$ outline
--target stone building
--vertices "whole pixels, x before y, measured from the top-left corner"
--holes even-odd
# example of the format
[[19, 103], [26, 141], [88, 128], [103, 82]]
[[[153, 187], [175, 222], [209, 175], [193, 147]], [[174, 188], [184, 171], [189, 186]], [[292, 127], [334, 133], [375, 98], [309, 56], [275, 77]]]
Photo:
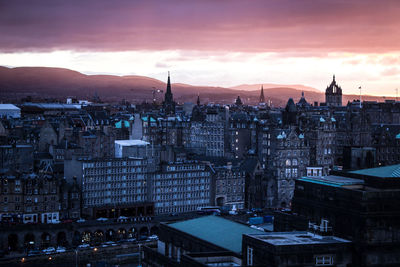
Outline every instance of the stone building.
[[24, 174], [11, 171], [2, 174], [1, 173], [0, 182], [0, 200], [1, 198], [0, 206], [2, 221], [4, 221], [3, 217], [11, 217], [19, 222], [28, 223], [58, 223], [59, 221], [60, 206], [59, 195], [59, 180], [49, 173], [43, 172], [39, 174], [32, 173]]
[[271, 177], [273, 182], [268, 185], [273, 188], [269, 192], [273, 192], [274, 196], [272, 203], [268, 203], [268, 207], [280, 207], [285, 208], [291, 206], [291, 201], [293, 196], [295, 180], [296, 179], [302, 176], [306, 173], [306, 168], [309, 164], [309, 147], [304, 137], [304, 133], [294, 126], [289, 128], [280, 130], [274, 134], [275, 147], [273, 152], [274, 158], [270, 169], [272, 170]]
[[7, 170], [17, 170], [23, 172], [28, 172], [33, 170], [33, 153], [34, 149], [32, 145], [25, 145], [16, 144], [12, 145], [0, 145], [0, 169]]
[[76, 177], [74, 177], [73, 181], [68, 183], [66, 179], [61, 180], [60, 191], [60, 203], [61, 207], [60, 214], [60, 220], [67, 219], [78, 220], [81, 216], [81, 188], [77, 181]]
[[[86, 160], [81, 162], [81, 166], [82, 174], [81, 178], [82, 194], [82, 212], [85, 216], [94, 217], [101, 217], [100, 213], [109, 217], [117, 217], [116, 207], [123, 205], [126, 209], [130, 205], [134, 206], [138, 203], [146, 203], [148, 200], [148, 188], [149, 184], [147, 178], [147, 160], [136, 158], [111, 158], [105, 159]], [[97, 207], [102, 207], [102, 212], [96, 213]], [[132, 209], [132, 216], [136, 216], [136, 209]]]
[[214, 197], [212, 175], [212, 171], [208, 165], [194, 161], [185, 161], [183, 162], [168, 163], [161, 166], [161, 170], [153, 173], [148, 173], [148, 179], [150, 187], [149, 192], [149, 199], [155, 203], [155, 214], [165, 214], [186, 212], [195, 211], [200, 207], [209, 206]]
[[229, 122], [229, 144], [228, 151], [232, 158], [243, 159], [248, 153], [251, 148], [252, 133], [255, 128], [255, 124], [250, 115], [244, 112], [234, 112], [230, 115]]
[[215, 204], [218, 206], [224, 206], [234, 210], [243, 209], [245, 202], [245, 180], [246, 174], [239, 164], [233, 166], [231, 162], [229, 162], [223, 166], [214, 167], [215, 173]]

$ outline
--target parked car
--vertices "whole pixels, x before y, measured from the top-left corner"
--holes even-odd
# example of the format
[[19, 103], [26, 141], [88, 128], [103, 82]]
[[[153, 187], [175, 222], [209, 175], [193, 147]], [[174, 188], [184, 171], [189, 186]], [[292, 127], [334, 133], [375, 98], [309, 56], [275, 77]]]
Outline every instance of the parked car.
[[78, 248], [83, 249], [91, 248], [90, 247], [90, 245], [86, 243], [84, 243], [80, 245], [79, 244]]
[[28, 251], [27, 256], [29, 257], [33, 256], [37, 256], [42, 255], [42, 252], [39, 250], [35, 250], [37, 249]]
[[47, 255], [51, 254], [56, 253], [56, 249], [53, 247], [49, 247], [47, 248], [42, 250], [42, 252], [46, 254]]
[[58, 253], [62, 253], [66, 252], [66, 248], [64, 247], [59, 246], [58, 248], [57, 246], [56, 252]]
[[97, 218], [97, 221], [104, 222], [109, 220], [107, 218], [99, 217], [101, 218]]
[[147, 239], [152, 240], [158, 240], [158, 236], [156, 235], [152, 235]]
[[86, 220], [82, 218], [79, 219], [75, 222], [80, 223], [84, 223]]
[[128, 222], [129, 220], [129, 218], [124, 216], [120, 216], [117, 220], [119, 222]]
[[112, 241], [108, 241], [103, 243], [106, 244], [110, 246], [116, 246], [118, 245], [114, 242]]
[[137, 241], [136, 238], [130, 238], [125, 241], [129, 242], [136, 242]]

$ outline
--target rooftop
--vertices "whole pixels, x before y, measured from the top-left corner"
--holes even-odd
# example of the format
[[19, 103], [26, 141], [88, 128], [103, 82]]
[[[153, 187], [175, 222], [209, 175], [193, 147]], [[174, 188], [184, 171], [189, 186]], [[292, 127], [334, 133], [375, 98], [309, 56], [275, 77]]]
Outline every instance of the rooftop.
[[400, 164], [396, 164], [398, 165], [393, 165], [381, 167], [365, 169], [353, 171], [350, 171], [350, 173], [377, 177], [382, 178], [393, 178], [400, 177]]
[[225, 249], [231, 251], [241, 254], [242, 248], [242, 234], [261, 234], [263, 232], [235, 222], [216, 216], [205, 216], [189, 220], [169, 224], [169, 226], [183, 232], [216, 245]]
[[24, 107], [35, 107], [43, 109], [81, 109], [81, 105], [79, 104], [71, 104], [53, 103], [25, 103], [21, 105]]
[[16, 106], [12, 104], [0, 104], [0, 110], [19, 110], [21, 109]]
[[146, 141], [138, 140], [115, 140], [115, 144], [117, 144], [123, 146], [143, 146], [151, 144], [147, 142]]
[[363, 180], [346, 177], [329, 175], [329, 176], [309, 177], [303, 177], [298, 179], [298, 180], [303, 181], [326, 185], [336, 187], [342, 187], [354, 185], [363, 185], [364, 181]]
[[260, 234], [250, 234], [249, 236], [270, 244], [275, 246], [296, 245], [304, 245], [323, 244], [346, 243], [350, 243], [351, 241], [343, 239], [333, 236], [320, 236], [320, 235], [304, 231], [297, 232], [275, 232]]

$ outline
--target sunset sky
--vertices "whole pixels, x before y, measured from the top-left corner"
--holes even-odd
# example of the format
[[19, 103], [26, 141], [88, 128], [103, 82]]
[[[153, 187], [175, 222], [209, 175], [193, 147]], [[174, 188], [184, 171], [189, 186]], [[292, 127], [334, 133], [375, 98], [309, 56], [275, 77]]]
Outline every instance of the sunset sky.
[[245, 83], [266, 83], [303, 84], [322, 90], [330, 83], [333, 73], [345, 93], [359, 93], [357, 88], [361, 85], [365, 94], [394, 96], [396, 87], [400, 89], [400, 1], [302, 0], [291, 1], [285, 0], [236, 0], [186, 0], [130, 1], [90, 0], [80, 1], [50, 0], [42, 1], [0, 0], [0, 65], [9, 67], [34, 66], [65, 67], [88, 74], [142, 75], [165, 80], [167, 71], [171, 71], [173, 82], [197, 85], [233, 86]]

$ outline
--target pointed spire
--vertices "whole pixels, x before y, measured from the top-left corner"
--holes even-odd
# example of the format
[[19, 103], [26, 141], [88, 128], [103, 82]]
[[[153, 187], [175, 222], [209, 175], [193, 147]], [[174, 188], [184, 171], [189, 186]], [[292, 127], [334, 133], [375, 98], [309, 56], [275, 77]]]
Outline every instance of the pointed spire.
[[199, 92], [198, 94], [197, 101], [197, 105], [200, 106], [200, 101]]
[[163, 107], [164, 105], [164, 109], [167, 114], [171, 114], [175, 113], [175, 103], [173, 100], [173, 96], [171, 88], [170, 75], [169, 70], [168, 72], [168, 76], [166, 94], [165, 92]]
[[263, 86], [262, 84], [260, 96], [259, 103], [265, 103], [265, 99], [263, 90]]
[[304, 98], [304, 91], [302, 91], [302, 98]]
[[335, 82], [335, 74], [333, 74], [333, 82]]
[[171, 90], [170, 77], [170, 73], [168, 70], [168, 75], [167, 86], [167, 90], [166, 94], [172, 94]]

